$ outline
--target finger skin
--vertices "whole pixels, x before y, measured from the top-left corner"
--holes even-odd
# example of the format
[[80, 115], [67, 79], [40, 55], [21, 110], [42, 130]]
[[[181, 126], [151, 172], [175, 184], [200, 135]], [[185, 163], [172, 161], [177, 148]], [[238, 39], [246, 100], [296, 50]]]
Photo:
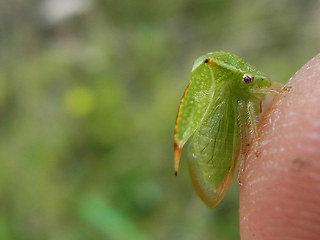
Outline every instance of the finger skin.
[[271, 239], [275, 240], [298, 239], [308, 240], [313, 239], [320, 239], [320, 53], [299, 70], [290, 80], [286, 86], [293, 87], [275, 98], [259, 123], [259, 129], [260, 139], [255, 142], [249, 154], [241, 179], [242, 184], [240, 188], [240, 232], [242, 240], [252, 240]]

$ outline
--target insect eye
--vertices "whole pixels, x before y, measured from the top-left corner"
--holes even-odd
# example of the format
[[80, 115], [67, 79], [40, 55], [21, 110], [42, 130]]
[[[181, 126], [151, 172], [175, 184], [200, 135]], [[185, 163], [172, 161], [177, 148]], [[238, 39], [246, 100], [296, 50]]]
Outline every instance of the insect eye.
[[242, 80], [242, 82], [246, 84], [250, 83], [254, 81], [254, 76], [253, 76], [249, 74], [244, 74]]
[[207, 58], [204, 60], [204, 63], [208, 63], [210, 60], [211, 59]]

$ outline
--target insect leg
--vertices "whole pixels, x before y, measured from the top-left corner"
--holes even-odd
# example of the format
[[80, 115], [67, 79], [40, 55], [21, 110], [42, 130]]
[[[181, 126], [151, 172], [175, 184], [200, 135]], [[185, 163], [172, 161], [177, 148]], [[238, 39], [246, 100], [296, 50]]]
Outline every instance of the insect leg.
[[257, 125], [256, 112], [252, 102], [250, 100], [247, 105], [247, 109], [249, 120], [248, 118], [249, 122], [250, 131], [253, 135], [255, 140], [259, 138], [258, 136]]
[[272, 87], [277, 88], [275, 89], [279, 89], [279, 92], [289, 92], [292, 87], [293, 86], [285, 85], [282, 83], [273, 81], [272, 83]]
[[277, 90], [265, 88], [253, 88], [249, 90], [251, 91], [251, 92], [255, 94], [261, 94], [268, 95], [266, 94], [280, 95], [281, 93], [282, 92]]
[[240, 155], [238, 161], [238, 168], [239, 170], [237, 179], [239, 184], [241, 184], [241, 176], [244, 171], [245, 161], [247, 157], [249, 148], [250, 146], [250, 126], [247, 109], [247, 104], [243, 101], [239, 101], [238, 104], [237, 108], [238, 116], [238, 121], [240, 136]]

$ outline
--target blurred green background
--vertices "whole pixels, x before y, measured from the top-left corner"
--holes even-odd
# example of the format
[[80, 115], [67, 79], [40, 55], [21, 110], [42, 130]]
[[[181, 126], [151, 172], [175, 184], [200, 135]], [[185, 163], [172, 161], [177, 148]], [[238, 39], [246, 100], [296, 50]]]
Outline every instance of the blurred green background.
[[263, 71], [270, 74], [274, 80], [285, 82], [309, 59], [320, 51], [320, 1], [306, 0], [241, 1], [237, 0], [157, 0], [153, 1], [145, 0], [47, 0], [41, 1], [5, 0], [0, 2], [0, 209], [0, 240], [69, 240], [100, 239], [121, 240], [182, 239], [186, 240], [239, 239], [238, 200], [238, 186], [234, 181], [222, 203], [215, 209], [209, 209], [198, 198], [192, 188], [186, 166], [186, 150], [182, 156], [179, 177], [173, 176], [173, 131], [177, 108], [184, 89], [188, 82], [194, 59], [208, 52], [219, 50], [230, 51], [241, 56]]

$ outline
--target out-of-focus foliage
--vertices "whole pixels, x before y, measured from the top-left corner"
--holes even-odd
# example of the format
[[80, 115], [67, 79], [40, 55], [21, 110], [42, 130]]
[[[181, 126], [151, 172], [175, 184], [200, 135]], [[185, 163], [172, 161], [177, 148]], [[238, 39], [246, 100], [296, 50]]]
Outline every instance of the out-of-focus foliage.
[[119, 0], [45, 0], [41, 1], [12, 0], [0, 2], [0, 163], [0, 239], [29, 240], [61, 240], [106, 239], [116, 240], [181, 239], [239, 239], [238, 218], [238, 185], [233, 183], [223, 202], [214, 210], [208, 209], [196, 196], [189, 181], [184, 152], [179, 178], [173, 176], [173, 127], [179, 100], [188, 81], [193, 60], [204, 53], [222, 49], [239, 55], [269, 74], [277, 81], [286, 81], [299, 67], [320, 50], [320, 6], [318, 1], [306, 0], [241, 1], [229, 0], [179, 1]]

